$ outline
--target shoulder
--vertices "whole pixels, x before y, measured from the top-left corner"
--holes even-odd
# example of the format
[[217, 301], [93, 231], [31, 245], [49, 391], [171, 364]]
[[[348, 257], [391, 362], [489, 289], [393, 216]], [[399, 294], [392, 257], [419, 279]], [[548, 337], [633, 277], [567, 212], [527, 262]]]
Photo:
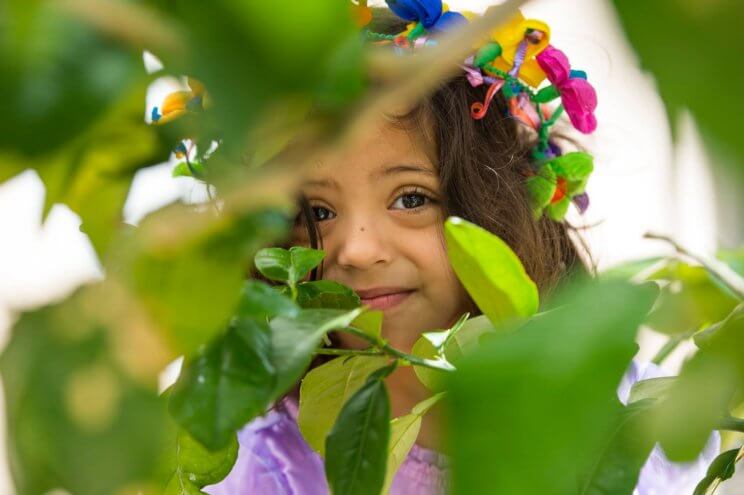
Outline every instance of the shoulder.
[[253, 420], [240, 430], [238, 434], [239, 448], [238, 457], [233, 468], [226, 478], [219, 483], [205, 488], [204, 492], [213, 495], [325, 495], [328, 491], [325, 479], [322, 459], [307, 444], [301, 434], [296, 422], [296, 404], [290, 399], [284, 399], [264, 415]]

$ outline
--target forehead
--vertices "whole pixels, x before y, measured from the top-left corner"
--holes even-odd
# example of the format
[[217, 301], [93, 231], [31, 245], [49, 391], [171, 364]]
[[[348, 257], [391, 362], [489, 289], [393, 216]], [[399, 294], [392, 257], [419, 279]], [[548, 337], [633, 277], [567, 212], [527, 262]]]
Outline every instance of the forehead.
[[422, 133], [387, 117], [379, 117], [369, 129], [352, 140], [334, 149], [320, 158], [308, 172], [308, 179], [322, 179], [339, 175], [349, 172], [359, 176], [363, 175], [375, 179], [384, 178], [391, 170], [399, 172], [404, 171], [419, 172], [436, 177], [437, 172], [433, 159], [433, 147], [424, 137]]

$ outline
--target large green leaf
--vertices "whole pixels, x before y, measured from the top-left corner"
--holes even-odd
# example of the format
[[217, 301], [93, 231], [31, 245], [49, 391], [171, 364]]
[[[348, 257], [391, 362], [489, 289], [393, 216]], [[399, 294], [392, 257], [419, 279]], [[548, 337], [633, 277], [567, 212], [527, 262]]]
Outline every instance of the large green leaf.
[[382, 356], [341, 356], [313, 369], [303, 378], [300, 390], [300, 402], [298, 420], [299, 428], [308, 444], [321, 455], [325, 455], [325, 441], [342, 407], [346, 402], [366, 381], [370, 373], [385, 366], [390, 359]]
[[564, 292], [555, 299], [556, 308], [535, 318], [516, 331], [501, 333], [483, 341], [479, 348], [462, 359], [450, 382], [450, 429], [453, 441], [454, 494], [491, 493], [540, 493], [563, 494], [576, 493], [576, 481], [590, 469], [600, 454], [613, 425], [613, 403], [620, 378], [637, 349], [634, 339], [638, 328], [657, 295], [655, 287], [643, 286], [639, 287], [619, 282], [598, 283], [592, 280], [587, 285]]
[[270, 403], [275, 386], [276, 372], [271, 360], [271, 338], [268, 326], [261, 322], [249, 319], [239, 319], [226, 333], [193, 359], [186, 362], [181, 373], [170, 394], [170, 411], [179, 424], [196, 439], [210, 449], [223, 448], [242, 425], [265, 410]]
[[[82, 495], [120, 492], [125, 487], [143, 489], [161, 482], [160, 462], [174, 435], [164, 403], [158, 395], [155, 383], [135, 381], [123, 370], [115, 356], [117, 339], [125, 338], [89, 313], [86, 297], [100, 286], [94, 286], [79, 291], [65, 302], [24, 314], [15, 325], [9, 342], [0, 359], [7, 418], [7, 445], [11, 471], [16, 491], [19, 495], [45, 493], [56, 488]], [[156, 350], [142, 347], [136, 351], [143, 356]]]
[[388, 445], [390, 436], [390, 404], [388, 394], [382, 379], [393, 367], [388, 367], [371, 374], [367, 382], [344, 404], [326, 441], [326, 452], [325, 467], [327, 480], [334, 495], [379, 495], [384, 483]]
[[314, 352], [318, 347], [324, 335], [331, 330], [346, 327], [361, 313], [362, 308], [349, 311], [325, 309], [313, 309], [303, 310], [297, 318], [277, 317], [270, 321], [271, 333], [272, 360], [277, 373], [277, 378], [275, 391], [276, 395], [282, 394], [298, 381], [310, 363]]
[[[660, 0], [642, 5], [632, 2], [614, 0], [615, 5], [627, 34], [637, 53], [643, 66], [652, 72], [671, 117], [672, 124], [676, 124], [676, 117], [681, 109], [690, 109], [706, 137], [711, 139], [714, 149], [723, 147], [740, 167], [744, 161], [744, 141], [740, 136], [738, 120], [744, 109], [744, 101], [738, 98], [731, 98], [729, 91], [716, 89], [744, 78], [743, 65], [729, 62], [741, 59], [743, 54], [737, 33], [740, 28], [741, 4], [738, 0], [725, 0], [713, 3], [702, 0], [692, 0], [681, 2], [674, 0]], [[707, 88], [702, 91], [691, 91], [691, 88]]]
[[456, 217], [450, 217], [445, 224], [445, 233], [449, 258], [458, 277], [479, 308], [496, 325], [533, 315], [538, 309], [538, 291], [536, 286], [526, 273], [520, 260], [507, 244], [493, 234], [471, 223]]
[[609, 495], [632, 494], [637, 484], [641, 470], [655, 444], [655, 438], [647, 432], [649, 410], [654, 404], [654, 400], [646, 399], [623, 407], [617, 402], [616, 420], [613, 431], [595, 465], [587, 476], [579, 493], [583, 495]]

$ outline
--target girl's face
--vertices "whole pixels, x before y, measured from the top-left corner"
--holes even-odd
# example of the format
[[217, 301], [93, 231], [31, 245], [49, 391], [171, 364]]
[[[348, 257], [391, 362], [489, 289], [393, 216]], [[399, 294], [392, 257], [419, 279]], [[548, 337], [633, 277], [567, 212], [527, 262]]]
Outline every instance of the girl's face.
[[[361, 296], [363, 305], [384, 311], [383, 336], [395, 347], [407, 352], [423, 331], [450, 327], [465, 312], [471, 310], [471, 302], [448, 262], [442, 233], [444, 217], [438, 174], [426, 152], [426, 145], [418, 138], [380, 119], [374, 131], [324, 160], [312, 168], [302, 190], [310, 204], [321, 235], [326, 256], [323, 266], [323, 278], [336, 281], [352, 288]], [[308, 245], [309, 241], [303, 224], [295, 227], [295, 243]], [[342, 333], [342, 345], [349, 347], [365, 347], [361, 341]]]

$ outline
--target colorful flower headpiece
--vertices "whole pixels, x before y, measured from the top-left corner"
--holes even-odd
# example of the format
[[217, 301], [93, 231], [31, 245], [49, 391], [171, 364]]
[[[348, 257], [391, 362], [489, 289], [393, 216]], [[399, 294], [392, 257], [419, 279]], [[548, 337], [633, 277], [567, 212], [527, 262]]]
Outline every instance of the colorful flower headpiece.
[[[593, 169], [593, 158], [585, 152], [562, 153], [560, 147], [550, 138], [550, 129], [565, 111], [577, 131], [588, 134], [595, 130], [597, 123], [594, 113], [597, 105], [596, 91], [589, 83], [585, 72], [573, 69], [564, 53], [550, 44], [550, 27], [542, 21], [526, 18], [519, 12], [505, 24], [492, 31], [488, 41], [462, 64], [471, 86], [489, 85], [483, 101], [474, 102], [470, 107], [471, 117], [479, 120], [485, 116], [496, 93], [501, 92], [508, 103], [508, 115], [537, 133], [537, 144], [533, 149], [533, 161], [529, 169], [523, 171], [536, 219], [545, 213], [554, 220], [562, 220], [572, 201], [582, 214], [590, 203], [584, 187]], [[391, 44], [402, 54], [436, 43], [434, 36], [468, 22], [475, 14], [453, 12], [440, 0], [386, 0], [388, 7], [399, 17], [408, 22], [407, 29], [396, 35], [376, 33], [366, 28], [372, 18], [372, 12], [364, 0], [351, 4], [356, 20], [366, 38], [376, 44]], [[559, 104], [551, 111], [548, 104], [559, 99]], [[540, 87], [546, 79], [550, 83]]]
[[[496, 94], [500, 91], [507, 103], [507, 115], [536, 133], [537, 142], [532, 151], [532, 163], [523, 172], [535, 218], [544, 215], [561, 222], [572, 202], [582, 214], [590, 202], [584, 188], [593, 169], [593, 158], [585, 152], [563, 152], [549, 133], [561, 114], [566, 113], [573, 126], [582, 133], [593, 133], [597, 124], [594, 114], [597, 104], [596, 92], [589, 83], [585, 72], [573, 69], [564, 53], [550, 44], [550, 27], [542, 21], [526, 18], [518, 11], [510, 20], [490, 33], [488, 40], [463, 62], [462, 67], [472, 87], [487, 86], [484, 100], [473, 102], [470, 108], [472, 119], [484, 119]], [[351, 2], [352, 13], [365, 38], [375, 44], [392, 45], [401, 55], [437, 43], [436, 35], [467, 23], [476, 16], [469, 12], [453, 12], [440, 0], [385, 0], [393, 13], [408, 23], [405, 30], [397, 34], [376, 33], [367, 28], [373, 17], [366, 0]], [[153, 124], [163, 124], [185, 113], [202, 111], [209, 103], [208, 95], [199, 81], [188, 79], [188, 89], [169, 94], [160, 106], [152, 109], [150, 117]], [[176, 156], [186, 160], [174, 169], [174, 175], [203, 176], [200, 162], [190, 160], [190, 148], [182, 143], [176, 150]]]

